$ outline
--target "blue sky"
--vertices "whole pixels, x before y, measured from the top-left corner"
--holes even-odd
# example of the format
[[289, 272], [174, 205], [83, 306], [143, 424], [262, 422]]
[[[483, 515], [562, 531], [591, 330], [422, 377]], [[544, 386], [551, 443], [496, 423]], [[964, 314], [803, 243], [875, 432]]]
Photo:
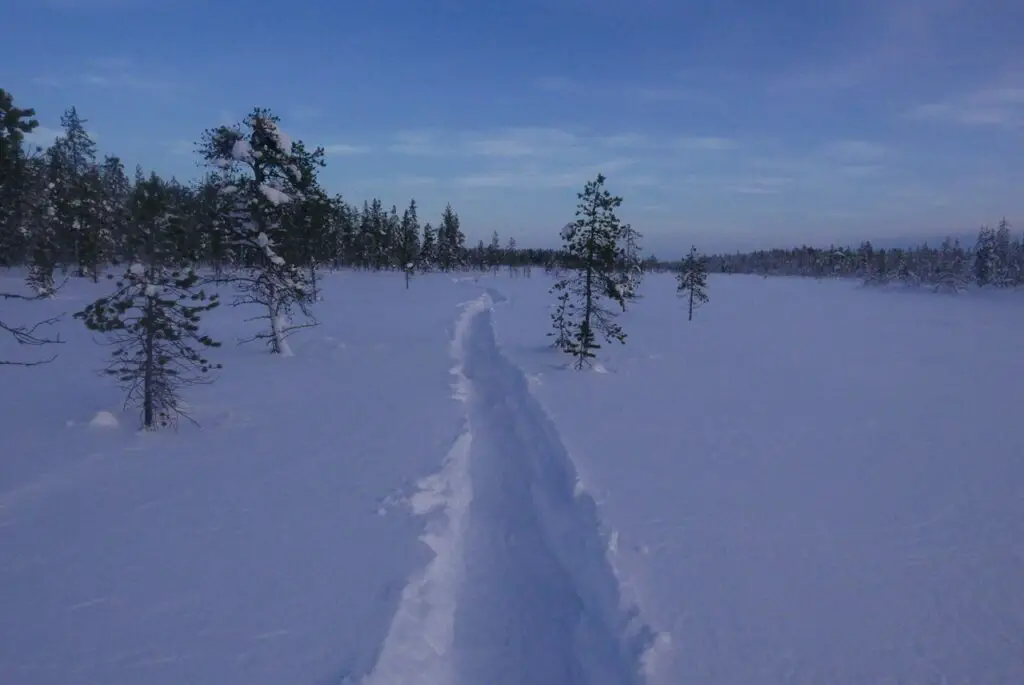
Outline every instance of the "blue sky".
[[58, 126], [61, 111], [75, 104], [104, 151], [183, 180], [197, 174], [192, 144], [205, 128], [239, 120], [256, 104], [280, 114], [285, 132], [329, 151], [324, 186], [357, 202], [375, 195], [401, 207], [415, 196], [424, 219], [433, 219], [450, 200], [472, 241], [496, 230], [525, 244], [554, 244], [560, 226], [572, 219], [578, 190], [601, 170], [611, 190], [625, 198], [620, 215], [646, 234], [646, 245], [666, 256], [694, 243], [711, 250], [965, 232], [1004, 216], [1024, 227], [1024, 10], [1017, 0], [323, 0], [26, 0], [5, 10], [5, 51], [22, 59], [1, 81], [21, 105], [38, 109], [43, 140]]

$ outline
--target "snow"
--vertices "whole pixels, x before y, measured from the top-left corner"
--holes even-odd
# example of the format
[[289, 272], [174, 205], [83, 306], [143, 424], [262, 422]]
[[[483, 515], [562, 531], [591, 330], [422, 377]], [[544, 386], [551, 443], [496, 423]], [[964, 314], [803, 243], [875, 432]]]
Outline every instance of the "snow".
[[[199, 428], [185, 422], [175, 431], [90, 430], [89, 415], [134, 428], [137, 412], [113, 413], [122, 400], [115, 382], [95, 376], [106, 351], [80, 323], [64, 317], [58, 360], [36, 368], [3, 367], [4, 468], [0, 470], [0, 616], [0, 683], [342, 683], [367, 685], [781, 683], [966, 682], [992, 684], [1024, 681], [1024, 462], [1024, 436], [1016, 420], [1024, 391], [1016, 376], [1024, 317], [1019, 294], [974, 292], [953, 296], [862, 288], [852, 283], [712, 275], [708, 302], [689, 324], [671, 276], [649, 275], [622, 322], [629, 341], [599, 350], [600, 373], [575, 373], [548, 343], [550, 279], [425, 274], [406, 291], [404, 274], [326, 273], [316, 314], [323, 324], [289, 338], [294, 356], [282, 359], [229, 341], [251, 334], [247, 313], [221, 306], [204, 319], [224, 346], [209, 353], [225, 367], [216, 384], [189, 388], [186, 399]], [[5, 303], [4, 318], [25, 322], [83, 306], [111, 286], [72, 278], [57, 301]], [[0, 337], [0, 359], [25, 354]]]
[[253, 152], [249, 141], [243, 138], [239, 138], [234, 143], [232, 147], [232, 156], [235, 160], [242, 161], [247, 161], [251, 159], [253, 155]]
[[285, 204], [291, 201], [291, 197], [282, 191], [267, 184], [260, 184], [259, 188], [261, 192], [268, 201], [275, 205]]
[[136, 262], [131, 265], [128, 270], [131, 276], [141, 279], [145, 276], [145, 267], [141, 264]]
[[152, 284], [148, 284], [145, 289], [145, 293], [146, 297], [153, 298], [157, 296], [159, 292], [158, 287]]
[[98, 411], [95, 415], [89, 422], [89, 427], [94, 428], [102, 428], [107, 429], [119, 427], [120, 423], [115, 415], [108, 411]]

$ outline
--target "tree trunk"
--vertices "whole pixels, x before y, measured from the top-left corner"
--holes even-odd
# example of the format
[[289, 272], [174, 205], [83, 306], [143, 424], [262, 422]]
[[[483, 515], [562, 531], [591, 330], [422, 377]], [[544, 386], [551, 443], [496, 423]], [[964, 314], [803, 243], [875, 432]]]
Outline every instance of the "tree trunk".
[[694, 288], [692, 283], [691, 285], [689, 295], [689, 304], [688, 321], [692, 321], [694, 304]]
[[154, 426], [154, 397], [153, 388], [155, 369], [154, 349], [155, 345], [154, 304], [154, 298], [147, 296], [146, 315], [147, 324], [145, 334], [144, 350], [145, 356], [145, 365], [143, 379], [143, 395], [144, 427], [150, 429]]

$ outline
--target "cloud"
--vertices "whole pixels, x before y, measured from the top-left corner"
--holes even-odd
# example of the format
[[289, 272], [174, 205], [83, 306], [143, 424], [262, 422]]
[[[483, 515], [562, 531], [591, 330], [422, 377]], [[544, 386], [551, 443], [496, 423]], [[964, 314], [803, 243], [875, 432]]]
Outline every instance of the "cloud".
[[733, 193], [759, 195], [778, 194], [787, 186], [791, 185], [795, 179], [789, 177], [767, 176], [756, 176], [729, 182], [725, 188]]
[[708, 94], [693, 88], [675, 85], [665, 86], [635, 86], [628, 89], [625, 95], [643, 100], [654, 102], [705, 102], [709, 100]]
[[196, 144], [192, 141], [181, 139], [169, 142], [167, 146], [172, 155], [181, 156], [190, 156], [194, 154], [196, 150]]
[[834, 49], [832, 58], [824, 56], [818, 51], [808, 51], [806, 61], [793, 70], [788, 70], [770, 81], [772, 86], [817, 90], [849, 89], [899, 78], [903, 90], [907, 87], [906, 78], [911, 72], [924, 79], [942, 69], [987, 63], [991, 68], [1016, 63], [1021, 54], [1019, 46], [999, 45], [997, 33], [1016, 23], [1022, 15], [1014, 0], [861, 0], [854, 11], [828, 36], [828, 42]]
[[957, 98], [919, 105], [906, 113], [907, 118], [917, 120], [925, 120], [970, 126], [1024, 127], [1024, 87], [1016, 86], [1005, 86], [979, 90]]
[[475, 155], [503, 157], [516, 157], [545, 156], [558, 153], [563, 153], [570, 149], [582, 147], [579, 137], [560, 129], [538, 127], [505, 129], [489, 135], [470, 134], [465, 136], [460, 146], [465, 152]]
[[596, 139], [597, 143], [602, 146], [612, 148], [633, 148], [647, 146], [651, 142], [650, 137], [644, 134], [636, 133], [623, 133], [605, 136], [601, 136]]
[[869, 141], [861, 140], [835, 140], [823, 144], [817, 153], [830, 160], [848, 162], [858, 164], [866, 164], [880, 161], [888, 155], [888, 149], [883, 145]]
[[533, 127], [499, 129], [487, 132], [473, 131], [454, 132], [422, 131], [403, 131], [394, 135], [394, 142], [387, 146], [388, 151], [397, 154], [416, 156], [447, 156], [513, 158], [538, 157], [581, 152], [586, 148], [585, 141], [571, 133], [557, 128]]
[[323, 146], [324, 153], [329, 156], [342, 156], [364, 154], [370, 152], [371, 148], [367, 146], [342, 143], [336, 143]]
[[41, 85], [58, 88], [88, 87], [115, 90], [129, 90], [157, 96], [169, 96], [181, 90], [180, 85], [169, 80], [152, 74], [144, 75], [132, 61], [121, 58], [105, 58], [88, 60], [81, 71], [60, 75], [43, 75], [32, 80]]
[[63, 131], [60, 129], [51, 128], [43, 126], [38, 126], [32, 131], [24, 136], [25, 141], [31, 145], [43, 147], [47, 147], [51, 145], [57, 137], [63, 135]]
[[627, 159], [612, 159], [605, 162], [561, 169], [544, 169], [535, 167], [489, 172], [473, 173], [457, 177], [454, 181], [456, 185], [466, 188], [494, 188], [544, 190], [582, 187], [585, 182], [594, 178], [597, 174], [624, 169], [635, 164], [635, 160]]
[[739, 144], [733, 139], [724, 137], [702, 136], [688, 136], [677, 138], [672, 141], [673, 148], [691, 150], [720, 151], [735, 149]]
[[560, 76], [545, 76], [537, 79], [535, 82], [536, 87], [543, 90], [560, 93], [572, 93], [577, 94], [586, 93], [588, 90], [585, 86], [571, 79]]
[[405, 131], [394, 134], [395, 142], [387, 146], [387, 150], [392, 153], [416, 156], [431, 156], [448, 154], [452, 152], [451, 148], [444, 145], [439, 141], [436, 133], [429, 131]]

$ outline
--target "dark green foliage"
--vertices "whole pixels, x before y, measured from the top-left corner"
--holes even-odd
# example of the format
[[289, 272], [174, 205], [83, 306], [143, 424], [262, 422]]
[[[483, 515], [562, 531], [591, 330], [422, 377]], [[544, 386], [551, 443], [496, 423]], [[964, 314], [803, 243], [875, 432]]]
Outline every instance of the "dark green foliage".
[[212, 365], [203, 354], [202, 349], [221, 345], [199, 331], [200, 316], [219, 305], [218, 295], [208, 295], [199, 286], [200, 278], [181, 250], [185, 228], [182, 218], [175, 211], [176, 187], [152, 175], [148, 180], [138, 180], [129, 200], [129, 220], [133, 228], [129, 248], [140, 260], [133, 263], [117, 282], [115, 292], [97, 300], [75, 315], [91, 330], [103, 333], [113, 348], [109, 365], [103, 372], [115, 376], [127, 393], [126, 403], [141, 407], [144, 428], [172, 425], [179, 415], [186, 415], [178, 394], [182, 387], [208, 381], [208, 373], [221, 365]]
[[278, 129], [279, 119], [266, 109], [256, 108], [239, 126], [210, 129], [204, 135], [200, 150], [207, 164], [214, 169], [207, 181], [218, 189], [218, 197], [213, 200], [216, 217], [209, 229], [225, 247], [229, 261], [239, 270], [229, 278], [238, 293], [234, 305], [255, 304], [265, 309], [265, 314], [257, 318], [266, 320], [269, 328], [249, 340], [264, 340], [274, 354], [288, 353], [285, 340], [291, 332], [314, 323], [293, 325], [290, 317], [296, 306], [306, 317], [311, 317], [308, 307], [313, 298], [312, 284], [302, 269], [302, 260], [309, 262], [320, 240], [316, 238], [312, 247], [305, 245], [312, 235], [325, 227], [329, 204], [317, 181], [317, 170], [324, 165], [322, 148], [309, 152], [301, 142], [292, 142]]
[[465, 237], [461, 229], [461, 221], [449, 203], [443, 212], [441, 222], [437, 230], [436, 261], [438, 268], [444, 271], [452, 271], [461, 268], [465, 263]]
[[196, 289], [200, 278], [192, 269], [173, 269], [135, 264], [117, 281], [115, 293], [97, 300], [75, 315], [91, 330], [105, 334], [113, 349], [109, 366], [103, 372], [116, 378], [126, 392], [126, 405], [140, 406], [143, 426], [148, 429], [175, 424], [178, 415], [187, 416], [180, 398], [180, 388], [208, 381], [210, 371], [222, 367], [207, 360], [202, 349], [221, 346], [199, 329], [201, 314], [219, 305], [217, 297]]
[[558, 304], [552, 315], [555, 343], [561, 350], [573, 356], [577, 370], [589, 365], [600, 347], [598, 335], [609, 341], [624, 342], [626, 335], [614, 320], [616, 314], [604, 305], [604, 300], [610, 300], [624, 309], [626, 299], [622, 291], [621, 260], [622, 249], [620, 243], [624, 236], [624, 228], [614, 212], [622, 203], [622, 197], [612, 196], [604, 187], [605, 177], [599, 174], [597, 179], [588, 183], [578, 197], [577, 219], [562, 230], [564, 265], [571, 270], [571, 275], [558, 281], [550, 292], [558, 294]]
[[33, 170], [24, 145], [25, 135], [32, 132], [39, 124], [34, 118], [35, 112], [32, 108], [24, 109], [15, 106], [13, 96], [0, 88], [0, 265], [9, 266], [20, 263], [26, 259], [30, 243]]
[[698, 253], [695, 247], [691, 247], [690, 253], [683, 259], [680, 270], [677, 276], [677, 292], [688, 298], [688, 320], [692, 321], [694, 310], [701, 305], [708, 302], [710, 297], [706, 294], [707, 286], [707, 259]]

